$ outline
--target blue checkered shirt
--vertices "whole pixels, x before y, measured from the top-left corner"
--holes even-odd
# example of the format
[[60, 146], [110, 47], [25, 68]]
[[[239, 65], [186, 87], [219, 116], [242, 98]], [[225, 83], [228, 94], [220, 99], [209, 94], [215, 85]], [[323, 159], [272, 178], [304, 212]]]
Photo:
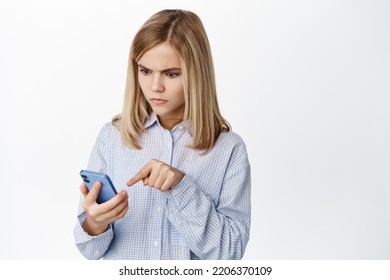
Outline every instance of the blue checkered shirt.
[[[111, 224], [107, 231], [97, 236], [91, 236], [82, 230], [82, 226], [86, 218], [81, 196], [77, 221], [74, 230], [75, 243], [81, 253], [88, 259], [215, 259], [242, 259], [249, 238], [251, 214], [250, 195], [250, 167], [245, 145], [241, 138], [233, 132], [225, 132], [221, 134], [211, 151], [205, 155], [200, 155], [200, 151], [188, 147], [192, 142], [191, 129], [189, 125], [180, 124], [170, 131], [161, 126], [156, 115], [152, 113], [145, 125], [145, 129], [140, 138], [141, 150], [131, 149], [122, 143], [119, 130], [110, 123], [105, 124], [98, 136], [90, 157], [87, 169], [105, 173], [109, 175], [118, 191], [127, 189], [129, 210], [123, 218]], [[160, 160], [182, 171], [185, 175], [181, 182], [174, 188], [166, 192], [161, 192], [153, 187], [143, 186], [142, 181], [128, 188], [125, 183], [138, 172], [150, 159]]]

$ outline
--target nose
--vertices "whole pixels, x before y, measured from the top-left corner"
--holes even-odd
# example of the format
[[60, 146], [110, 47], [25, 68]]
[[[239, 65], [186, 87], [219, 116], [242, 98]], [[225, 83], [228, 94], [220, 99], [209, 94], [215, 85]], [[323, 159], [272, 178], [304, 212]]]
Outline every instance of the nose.
[[153, 75], [152, 83], [151, 86], [151, 90], [154, 92], [163, 92], [164, 90], [164, 86], [162, 80], [162, 78], [160, 74], [155, 74], [157, 75]]

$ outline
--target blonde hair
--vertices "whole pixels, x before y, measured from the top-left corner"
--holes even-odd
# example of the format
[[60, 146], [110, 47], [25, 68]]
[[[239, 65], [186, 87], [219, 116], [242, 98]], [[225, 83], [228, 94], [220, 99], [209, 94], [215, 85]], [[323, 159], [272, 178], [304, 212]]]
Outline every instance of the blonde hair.
[[176, 50], [180, 57], [182, 70], [185, 105], [183, 121], [191, 121], [193, 141], [190, 147], [208, 152], [213, 146], [220, 134], [231, 129], [229, 123], [221, 116], [217, 100], [214, 69], [209, 42], [203, 25], [199, 17], [190, 11], [176, 10], [162, 10], [154, 15], [144, 23], [134, 38], [130, 51], [124, 101], [122, 113], [113, 118], [112, 123], [120, 128], [123, 143], [132, 148], [139, 149], [143, 148], [139, 145], [139, 138], [144, 129], [144, 125], [152, 110], [142, 92], [138, 82], [138, 69], [137, 62], [147, 51], [159, 44], [167, 42]]

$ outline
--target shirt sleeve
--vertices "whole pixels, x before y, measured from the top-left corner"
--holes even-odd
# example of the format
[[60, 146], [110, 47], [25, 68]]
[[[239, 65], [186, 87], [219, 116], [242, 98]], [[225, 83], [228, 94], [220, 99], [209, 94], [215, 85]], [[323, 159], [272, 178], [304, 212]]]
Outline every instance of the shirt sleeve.
[[242, 142], [241, 145], [234, 149], [223, 180], [220, 197], [217, 203], [211, 201], [194, 182], [187, 174], [178, 185], [168, 193], [167, 206], [168, 218], [173, 225], [185, 240], [191, 251], [201, 259], [242, 259], [249, 238], [251, 214], [250, 193], [251, 184], [250, 175], [250, 166], [247, 155], [245, 146]]
[[[78, 216], [74, 230], [75, 243], [78, 249], [82, 255], [88, 259], [100, 259], [105, 253], [110, 246], [112, 240], [114, 236], [113, 225], [110, 225], [108, 229], [103, 233], [97, 236], [91, 236], [86, 233], [83, 229], [83, 225], [86, 219], [86, 215], [85, 211], [82, 206], [83, 201], [83, 197], [81, 194], [78, 210]], [[100, 132], [91, 153], [88, 164], [87, 169], [92, 171], [101, 172], [106, 172], [105, 150], [105, 131], [107, 126], [105, 126]]]

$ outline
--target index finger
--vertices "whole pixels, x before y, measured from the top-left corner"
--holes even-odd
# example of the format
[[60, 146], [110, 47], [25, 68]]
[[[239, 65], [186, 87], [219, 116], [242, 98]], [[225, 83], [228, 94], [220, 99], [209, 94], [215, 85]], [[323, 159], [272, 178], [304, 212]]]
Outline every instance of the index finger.
[[152, 169], [151, 165], [148, 163], [137, 172], [139, 173], [137, 173], [125, 184], [129, 187], [133, 185], [139, 181], [147, 177]]
[[127, 191], [125, 190], [123, 190], [121, 191], [109, 200], [99, 205], [103, 208], [101, 208], [103, 212], [107, 212], [113, 209], [119, 205], [122, 201], [127, 200], [128, 196]]

